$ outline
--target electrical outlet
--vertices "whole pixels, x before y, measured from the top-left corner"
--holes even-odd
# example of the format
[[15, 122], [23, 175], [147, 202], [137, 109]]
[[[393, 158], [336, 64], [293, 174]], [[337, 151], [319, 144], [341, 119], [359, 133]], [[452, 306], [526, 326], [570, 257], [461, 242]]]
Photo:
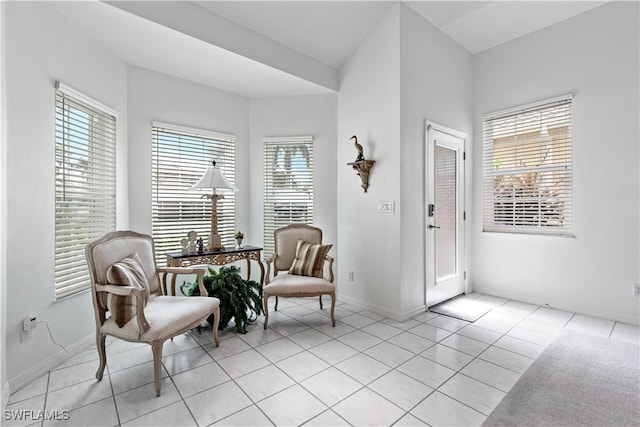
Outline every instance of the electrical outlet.
[[349, 275], [349, 281], [353, 282], [354, 280], [354, 272], [352, 271], [350, 271], [348, 277]]
[[32, 315], [28, 315], [23, 318], [21, 332], [21, 341], [23, 342], [27, 341], [31, 339], [32, 331], [37, 326], [37, 320], [36, 316]]
[[640, 297], [640, 284], [634, 284], [633, 290], [634, 296], [638, 297], [639, 295]]

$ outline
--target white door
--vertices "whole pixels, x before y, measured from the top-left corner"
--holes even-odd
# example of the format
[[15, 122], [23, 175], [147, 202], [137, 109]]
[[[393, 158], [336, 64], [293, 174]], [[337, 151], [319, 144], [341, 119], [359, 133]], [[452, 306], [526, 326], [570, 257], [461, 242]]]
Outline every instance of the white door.
[[465, 292], [464, 250], [464, 156], [465, 136], [458, 132], [436, 125], [427, 123], [426, 172], [425, 176], [426, 200], [426, 302], [427, 308]]

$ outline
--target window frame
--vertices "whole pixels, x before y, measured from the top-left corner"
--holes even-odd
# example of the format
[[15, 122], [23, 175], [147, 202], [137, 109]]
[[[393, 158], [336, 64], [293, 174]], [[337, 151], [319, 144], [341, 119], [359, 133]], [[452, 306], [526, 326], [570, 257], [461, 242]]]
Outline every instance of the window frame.
[[[274, 233], [276, 229], [292, 223], [299, 223], [312, 224], [314, 213], [314, 140], [313, 136], [294, 136], [290, 137], [268, 137], [263, 139], [264, 151], [263, 159], [264, 163], [263, 236], [264, 253], [269, 255], [274, 253]], [[274, 166], [275, 158], [279, 151], [295, 155], [300, 152], [302, 159], [294, 160], [295, 164], [303, 160], [307, 167], [302, 166], [300, 179], [298, 183], [301, 187], [289, 186], [275, 175], [277, 171]], [[286, 159], [279, 172], [281, 176], [292, 176], [294, 171], [286, 168]], [[276, 204], [281, 204], [281, 215], [276, 214]], [[283, 184], [279, 186], [280, 194], [279, 198], [274, 187], [278, 183]], [[300, 187], [304, 191], [299, 191]]]
[[562, 96], [484, 115], [483, 120], [483, 232], [513, 233], [573, 237], [573, 162], [572, 113], [573, 97], [571, 93]]
[[[152, 154], [152, 234], [155, 246], [157, 265], [166, 266], [166, 252], [181, 250], [181, 239], [186, 238], [189, 231], [195, 231], [204, 241], [206, 247], [211, 227], [211, 200], [203, 196], [206, 192], [189, 190], [197, 182], [214, 160], [228, 181], [235, 186], [236, 156], [236, 135], [213, 131], [154, 121], [151, 130]], [[235, 245], [234, 234], [236, 226], [236, 197], [234, 192], [220, 192], [224, 196], [218, 200], [218, 227], [224, 247], [231, 247]], [[167, 145], [163, 148], [159, 147], [159, 139]], [[174, 174], [171, 169], [176, 169]]]
[[56, 301], [88, 290], [91, 286], [89, 273], [87, 269], [84, 251], [87, 244], [116, 229], [116, 202], [117, 188], [116, 184], [117, 112], [104, 104], [60, 82], [55, 82], [54, 140], [55, 144], [55, 190], [54, 297]]

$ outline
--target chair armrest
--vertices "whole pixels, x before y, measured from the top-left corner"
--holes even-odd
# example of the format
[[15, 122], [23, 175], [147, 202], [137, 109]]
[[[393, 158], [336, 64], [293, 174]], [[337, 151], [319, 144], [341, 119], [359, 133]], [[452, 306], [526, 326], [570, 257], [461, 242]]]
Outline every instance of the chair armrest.
[[105, 285], [96, 285], [96, 292], [105, 292], [121, 296], [133, 295], [136, 300], [136, 318], [138, 325], [139, 339], [150, 326], [144, 314], [145, 289], [139, 288], [135, 286]]
[[135, 291], [141, 291], [141, 289], [137, 287], [133, 286], [108, 285], [107, 285], [96, 285], [96, 292], [107, 292], [116, 295], [125, 296], [130, 295], [134, 295]]
[[330, 277], [329, 275], [329, 280], [332, 284], [334, 281], [334, 275], [333, 268], [334, 258], [326, 254], [324, 260], [329, 262], [329, 271]]
[[159, 273], [180, 274], [202, 274], [202, 275], [206, 274], [206, 270], [203, 268], [178, 267], [177, 267], [160, 267], [157, 269]]
[[277, 254], [274, 254], [269, 257], [265, 258], [265, 262], [267, 265], [265, 277], [265, 285], [269, 284], [271, 280], [270, 278], [271, 270], [271, 265], [275, 263], [276, 255]]
[[[158, 268], [157, 270], [161, 278], [161, 289], [163, 295], [176, 295], [176, 279], [179, 274], [197, 274], [198, 285], [201, 296], [209, 296], [204, 285], [203, 279], [207, 271], [203, 268], [175, 267], [168, 267], [166, 268]], [[170, 284], [171, 288], [171, 292], [168, 292], [167, 283], [167, 276], [171, 274], [172, 275]]]

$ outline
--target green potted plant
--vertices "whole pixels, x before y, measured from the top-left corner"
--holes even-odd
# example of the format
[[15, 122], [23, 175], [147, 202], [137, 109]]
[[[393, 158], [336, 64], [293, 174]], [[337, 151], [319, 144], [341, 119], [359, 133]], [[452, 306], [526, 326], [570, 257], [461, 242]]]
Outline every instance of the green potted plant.
[[[236, 328], [239, 333], [245, 334], [247, 325], [253, 323], [262, 312], [260, 293], [260, 285], [256, 281], [243, 279], [237, 266], [222, 266], [217, 272], [209, 266], [207, 275], [203, 278], [205, 288], [209, 296], [218, 298], [220, 302], [220, 313], [219, 330], [226, 328], [231, 319], [235, 319]], [[181, 286], [182, 293], [187, 296], [199, 296], [200, 292], [197, 283], [190, 283], [185, 281]], [[212, 315], [208, 320], [213, 325]]]

